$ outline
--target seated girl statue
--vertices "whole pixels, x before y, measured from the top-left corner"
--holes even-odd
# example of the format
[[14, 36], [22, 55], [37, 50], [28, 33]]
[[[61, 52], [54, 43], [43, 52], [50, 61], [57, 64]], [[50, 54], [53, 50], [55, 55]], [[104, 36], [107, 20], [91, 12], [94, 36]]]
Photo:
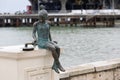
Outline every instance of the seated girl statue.
[[50, 32], [50, 28], [47, 20], [48, 16], [48, 14], [46, 10], [45, 9], [41, 9], [38, 14], [39, 16], [39, 20], [34, 23], [33, 26], [33, 35], [32, 33], [34, 41], [38, 44], [38, 48], [46, 49], [51, 51], [52, 53], [52, 55], [54, 59], [54, 63], [52, 67], [53, 70], [55, 70], [55, 72], [59, 73], [59, 70], [64, 72], [65, 70], [62, 66], [59, 60], [60, 53], [60, 49], [54, 41], [53, 42], [51, 36]]

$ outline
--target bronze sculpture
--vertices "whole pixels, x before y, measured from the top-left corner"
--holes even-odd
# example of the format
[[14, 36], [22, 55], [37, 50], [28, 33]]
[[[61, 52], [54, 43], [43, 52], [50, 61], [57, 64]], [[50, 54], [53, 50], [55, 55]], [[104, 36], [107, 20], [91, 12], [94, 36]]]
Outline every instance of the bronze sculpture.
[[[54, 65], [53, 63], [52, 69], [54, 70], [58, 73], [59, 73], [59, 69], [60, 70], [64, 72], [65, 70], [60, 63], [59, 59], [60, 53], [60, 49], [54, 41], [52, 41], [51, 34], [50, 33], [50, 29], [49, 25], [47, 21], [48, 14], [46, 10], [45, 10], [43, 6], [41, 6], [39, 13], [39, 20], [33, 24], [33, 28], [34, 26], [33, 31], [33, 38], [36, 43], [37, 43], [38, 47], [38, 48], [47, 49], [51, 51], [52, 53], [53, 59], [54, 57]], [[37, 32], [37, 36], [36, 34]]]

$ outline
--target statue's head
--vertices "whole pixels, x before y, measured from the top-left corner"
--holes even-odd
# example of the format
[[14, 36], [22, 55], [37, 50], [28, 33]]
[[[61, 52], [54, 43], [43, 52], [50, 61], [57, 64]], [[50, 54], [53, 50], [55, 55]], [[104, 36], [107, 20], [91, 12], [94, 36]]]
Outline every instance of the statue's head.
[[39, 15], [39, 19], [40, 18], [43, 20], [47, 20], [48, 16], [48, 14], [47, 10], [43, 9], [41, 10], [40, 10], [38, 14]]
[[40, 10], [45, 9], [45, 6], [44, 5], [40, 5]]

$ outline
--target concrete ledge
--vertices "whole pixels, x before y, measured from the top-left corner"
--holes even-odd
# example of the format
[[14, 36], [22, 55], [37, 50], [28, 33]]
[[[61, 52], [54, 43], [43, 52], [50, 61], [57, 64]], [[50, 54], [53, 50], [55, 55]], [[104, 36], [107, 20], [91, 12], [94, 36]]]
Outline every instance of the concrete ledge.
[[5, 58], [18, 59], [32, 58], [39, 57], [48, 56], [47, 52], [48, 53], [50, 53], [50, 52], [44, 49], [40, 49], [36, 48], [35, 50], [31, 51], [22, 51], [22, 50], [24, 46], [25, 45], [21, 45], [19, 46], [15, 46], [1, 47], [0, 50], [0, 58]]
[[67, 68], [66, 72], [60, 74], [60, 78], [64, 78], [77, 75], [88, 73], [93, 72], [95, 72], [94, 66], [90, 64], [83, 64], [85, 65], [81, 65]]
[[93, 66], [94, 64], [95, 70], [96, 71], [100, 71], [107, 70], [115, 68], [120, 67], [120, 59], [115, 59], [113, 60], [103, 61], [91, 63]]
[[[112, 59], [114, 60], [103, 61], [95, 62], [81, 65], [73, 67], [71, 67], [67, 68], [67, 71], [63, 73], [60, 74], [60, 78], [61, 80], [66, 78], [71, 78], [69, 77], [75, 76], [88, 74], [92, 73], [90, 74], [94, 73], [98, 73], [104, 71], [108, 71], [114, 69], [116, 69], [120, 67], [120, 59]], [[71, 79], [67, 79], [69, 80]]]
[[[53, 58], [50, 51], [48, 51], [44, 49], [39, 49], [38, 51], [37, 47], [34, 51], [22, 51], [22, 48], [25, 46], [23, 45], [19, 46], [1, 47], [0, 50], [0, 65], [1, 63], [0, 72], [0, 80], [59, 80], [60, 77], [60, 80], [120, 80], [120, 59], [116, 59], [104, 61], [94, 62], [86, 64], [84, 64], [77, 66], [70, 67], [66, 69], [66, 72], [61, 72], [59, 76], [55, 74], [51, 67], [53, 63]], [[12, 75], [11, 73], [12, 71]]]
[[59, 78], [58, 76], [51, 68], [53, 64], [53, 58], [50, 51], [43, 49], [39, 49], [37, 48], [33, 51], [22, 51], [22, 50], [24, 46], [25, 45], [21, 45], [19, 46], [12, 46], [4, 47], [0, 47], [0, 66], [1, 64], [0, 71], [0, 80], [58, 80]]

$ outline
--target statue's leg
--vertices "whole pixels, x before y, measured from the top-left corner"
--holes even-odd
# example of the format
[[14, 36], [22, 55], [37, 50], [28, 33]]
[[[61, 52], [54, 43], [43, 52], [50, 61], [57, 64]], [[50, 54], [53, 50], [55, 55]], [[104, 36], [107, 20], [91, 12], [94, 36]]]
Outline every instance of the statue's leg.
[[54, 61], [52, 68], [54, 70], [56, 71], [54, 72], [60, 73], [58, 69], [58, 67], [55, 60]]
[[[59, 47], [55, 45], [56, 51], [58, 55], [58, 59], [60, 56], [60, 48]], [[58, 68], [62, 71], [64, 72], [65, 70], [62, 66], [60, 62], [59, 63], [55, 63], [59, 65]]]
[[[60, 54], [60, 48], [56, 48], [56, 52], [59, 60]], [[55, 59], [52, 67], [52, 69], [56, 68], [58, 68], [58, 67], [58, 64], [57, 66]], [[56, 72], [58, 73], [58, 69], [57, 70]], [[55, 70], [56, 70], [57, 69], [55, 69]]]
[[60, 70], [61, 71], [65, 72], [65, 69], [64, 69], [59, 61], [54, 61], [57, 66]]
[[58, 54], [58, 59], [60, 56], [60, 48], [57, 46], [55, 46], [57, 54]]
[[54, 44], [53, 43], [49, 43], [48, 42], [47, 47], [51, 52], [52, 50], [52, 55], [54, 59], [54, 63], [52, 69], [54, 69], [58, 74], [59, 72], [58, 71], [58, 67], [61, 71], [65, 71], [65, 70], [61, 65], [59, 60], [60, 52], [60, 48]]
[[47, 43], [46, 47], [52, 52], [52, 55], [54, 59], [54, 63], [52, 67], [52, 69], [56, 71], [58, 73], [59, 73], [58, 66], [56, 63], [57, 62], [59, 62], [59, 58], [54, 45], [50, 43]]

